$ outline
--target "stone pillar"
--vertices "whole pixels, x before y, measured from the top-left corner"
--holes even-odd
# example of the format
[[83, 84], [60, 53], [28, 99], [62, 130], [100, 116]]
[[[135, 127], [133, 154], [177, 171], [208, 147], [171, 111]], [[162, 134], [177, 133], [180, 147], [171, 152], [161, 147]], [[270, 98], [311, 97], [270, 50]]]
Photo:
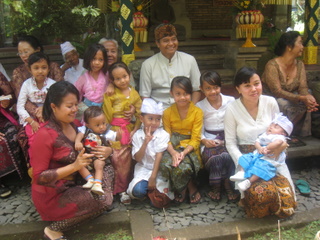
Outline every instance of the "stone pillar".
[[184, 0], [170, 0], [170, 4], [173, 8], [175, 13], [175, 16], [176, 20], [174, 24], [179, 24], [185, 27], [186, 31], [186, 39], [191, 38], [191, 22], [189, 18], [187, 16], [186, 5], [186, 1]]
[[317, 0], [306, 0], [305, 5], [305, 21], [304, 42], [306, 47], [305, 47], [304, 51], [303, 60], [305, 64], [316, 64], [317, 62], [318, 48], [318, 30], [319, 26], [318, 22], [319, 14], [319, 1]]

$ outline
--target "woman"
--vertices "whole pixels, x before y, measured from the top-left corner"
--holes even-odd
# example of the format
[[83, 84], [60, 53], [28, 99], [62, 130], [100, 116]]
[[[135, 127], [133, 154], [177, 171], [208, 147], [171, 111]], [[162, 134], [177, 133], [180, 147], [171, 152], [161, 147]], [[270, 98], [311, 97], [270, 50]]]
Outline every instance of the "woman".
[[302, 56], [304, 47], [303, 45], [302, 38], [298, 32], [293, 31], [282, 34], [275, 48], [275, 53], [278, 57], [271, 60], [267, 63], [262, 77], [262, 81], [265, 86], [265, 92], [277, 98], [278, 103], [281, 111], [293, 122], [294, 126], [293, 135], [307, 136], [311, 134], [311, 116], [310, 112], [317, 111], [317, 107], [318, 105], [314, 97], [308, 92], [308, 88], [305, 70], [303, 62], [297, 58]]
[[[4, 98], [0, 100], [0, 158], [0, 178], [15, 171], [17, 171], [18, 175], [22, 179], [23, 174], [22, 169], [22, 162], [23, 156], [21, 150], [17, 141], [17, 135], [18, 123], [9, 109], [16, 101], [13, 91], [8, 81], [4, 75], [0, 71], [0, 97]], [[8, 197], [11, 193], [10, 189], [7, 188], [2, 184], [0, 179], [0, 197]], [[4, 99], [5, 96], [11, 97], [11, 99]]]
[[[247, 67], [243, 67], [237, 73], [234, 80], [234, 84], [241, 97], [229, 104], [225, 114], [225, 133], [226, 147], [237, 168], [238, 166], [238, 161], [242, 154], [254, 151], [254, 144], [257, 137], [265, 131], [279, 110], [276, 100], [272, 97], [262, 95], [262, 87], [260, 79], [255, 70]], [[280, 217], [286, 217], [292, 215], [296, 206], [294, 188], [291, 177], [288, 179], [279, 174], [270, 181], [257, 180], [249, 189], [242, 194], [242, 202], [249, 217], [255, 217], [260, 218], [265, 216], [274, 214]], [[278, 155], [280, 152], [270, 152], [269, 154]], [[285, 145], [281, 148], [281, 152], [286, 146]], [[289, 177], [291, 175], [287, 169]], [[283, 167], [288, 168], [285, 164]]]
[[[93, 154], [85, 154], [84, 149], [78, 154], [74, 147], [77, 130], [73, 123], [77, 111], [77, 107], [79, 99], [79, 94], [75, 86], [66, 81], [61, 81], [56, 83], [51, 86], [47, 94], [43, 109], [43, 116], [46, 123], [38, 132], [31, 147], [32, 156], [31, 163], [33, 170], [32, 199], [37, 210], [44, 221], [53, 221], [50, 225], [43, 230], [47, 239], [65, 239], [62, 232], [79, 223], [97, 216], [107, 209], [112, 203], [112, 199], [113, 169], [110, 164], [106, 164], [104, 172], [103, 187], [106, 194], [101, 198], [97, 195], [93, 195], [79, 186], [75, 185], [75, 176], [78, 170], [90, 164], [92, 155], [100, 155], [108, 158], [112, 152], [111, 148], [102, 146], [94, 148]], [[41, 154], [38, 153], [41, 148]]]
[[[38, 39], [32, 36], [28, 35], [20, 38], [18, 42], [18, 54], [23, 62], [23, 64], [16, 68], [13, 72], [12, 79], [10, 83], [14, 91], [15, 96], [18, 100], [18, 98], [23, 82], [32, 76], [29, 70], [28, 65], [28, 59], [31, 54], [35, 52], [39, 51], [43, 52], [43, 47], [40, 43]], [[50, 69], [48, 77], [54, 80], [58, 81], [63, 80], [63, 73], [58, 64], [54, 62], [50, 62]], [[28, 140], [26, 136], [23, 127], [18, 134], [18, 140], [22, 149], [28, 162]], [[25, 108], [28, 112], [32, 118], [41, 118], [41, 112], [39, 109], [37, 112], [37, 105], [33, 103], [28, 100], [25, 105]]]

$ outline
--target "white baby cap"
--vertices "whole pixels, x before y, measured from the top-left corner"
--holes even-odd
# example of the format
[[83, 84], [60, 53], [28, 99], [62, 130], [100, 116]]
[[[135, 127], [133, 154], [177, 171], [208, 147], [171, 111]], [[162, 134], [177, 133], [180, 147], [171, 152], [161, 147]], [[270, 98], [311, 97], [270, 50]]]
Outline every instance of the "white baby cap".
[[162, 115], [163, 113], [163, 104], [162, 102], [156, 103], [156, 101], [150, 98], [145, 98], [142, 103], [141, 109], [141, 113], [149, 114]]
[[280, 126], [285, 130], [288, 135], [289, 137], [290, 135], [291, 134], [293, 129], [293, 125], [291, 121], [285, 116], [284, 117], [282, 112], [278, 114], [277, 114], [272, 122], [279, 125]]

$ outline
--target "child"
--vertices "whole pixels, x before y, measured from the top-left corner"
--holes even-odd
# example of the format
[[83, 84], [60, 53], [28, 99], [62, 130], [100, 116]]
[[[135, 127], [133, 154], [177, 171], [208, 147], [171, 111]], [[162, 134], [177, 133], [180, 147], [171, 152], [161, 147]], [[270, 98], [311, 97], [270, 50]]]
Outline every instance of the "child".
[[280, 112], [275, 118], [269, 126], [266, 132], [260, 135], [257, 139], [255, 144], [256, 150], [252, 153], [242, 155], [239, 159], [239, 164], [241, 167], [240, 171], [236, 174], [230, 177], [230, 180], [235, 181], [242, 181], [237, 184], [240, 191], [246, 191], [251, 185], [254, 182], [261, 178], [268, 181], [275, 176], [277, 172], [282, 175], [288, 179], [287, 174], [287, 168], [281, 168], [285, 163], [286, 155], [284, 151], [276, 158], [267, 154], [272, 151], [273, 151], [279, 147], [285, 142], [287, 137], [291, 134], [293, 128], [293, 124], [284, 116]]
[[164, 201], [160, 202], [153, 198], [150, 199], [153, 205], [161, 208], [166, 206], [173, 198], [173, 194], [169, 190], [169, 183], [162, 178], [162, 176], [158, 172], [160, 163], [163, 153], [167, 148], [170, 137], [168, 133], [161, 128], [159, 128], [163, 111], [162, 103], [156, 103], [152, 98], [147, 98], [142, 101], [140, 121], [143, 123], [143, 129], [139, 129], [133, 136], [132, 144], [133, 143], [132, 155], [137, 162], [134, 171], [134, 177], [129, 186], [127, 192], [131, 198], [135, 198], [142, 199], [146, 197], [147, 193], [154, 190], [160, 193], [157, 195], [162, 195]]
[[202, 199], [195, 183], [195, 179], [201, 166], [200, 149], [199, 150], [200, 145], [201, 131], [203, 123], [203, 114], [202, 110], [194, 105], [191, 101], [191, 97], [193, 90], [191, 82], [189, 78], [182, 76], [178, 76], [173, 79], [171, 83], [170, 94], [174, 99], [175, 103], [164, 111], [163, 118], [163, 124], [164, 128], [170, 135], [170, 140], [167, 151], [164, 152], [162, 160], [160, 164], [160, 168], [162, 176], [169, 180], [171, 186], [175, 192], [175, 201], [180, 203], [184, 202], [188, 191], [189, 195], [190, 203], [197, 203]]
[[[140, 115], [141, 99], [137, 91], [130, 86], [130, 72], [125, 63], [118, 62], [111, 65], [108, 70], [110, 79], [115, 87], [114, 92], [110, 97], [106, 93], [104, 96], [103, 110], [107, 118], [107, 122], [111, 124], [113, 130], [121, 129], [122, 137], [120, 142], [111, 143], [114, 150], [112, 158], [112, 162], [115, 172], [114, 194], [120, 193], [120, 201], [124, 204], [130, 204], [131, 200], [126, 191], [132, 178], [131, 144], [131, 139], [134, 133], [140, 128], [141, 122], [139, 117]], [[131, 120], [124, 117], [124, 111], [129, 110], [132, 104], [135, 108], [135, 113], [134, 115], [136, 120], [133, 124]]]
[[[78, 133], [75, 140], [75, 150], [80, 151], [85, 147], [87, 153], [90, 153], [92, 147], [100, 146], [102, 145], [107, 146], [110, 144], [106, 141], [114, 141], [118, 138], [120, 138], [119, 133], [107, 129], [106, 119], [103, 112], [101, 108], [97, 106], [91, 106], [84, 111], [83, 119], [86, 125], [78, 128]], [[106, 158], [97, 155], [94, 159], [93, 163], [95, 171], [95, 178], [91, 175], [87, 168], [82, 168], [79, 172], [83, 178], [87, 179], [87, 183], [83, 185], [83, 188], [91, 188], [91, 191], [97, 194], [102, 195], [104, 194], [102, 187], [103, 167], [104, 169]], [[82, 140], [84, 143], [83, 145]]]
[[82, 99], [84, 103], [87, 107], [94, 106], [99, 106], [101, 107], [103, 99], [103, 95], [106, 89], [108, 84], [108, 80], [106, 76], [108, 64], [107, 66], [107, 57], [105, 47], [99, 44], [94, 44], [89, 46], [84, 54], [84, 58], [83, 67], [88, 70], [82, 75], [78, 79], [75, 84], [80, 94], [80, 99]]
[[228, 104], [234, 101], [234, 97], [228, 96], [221, 94], [221, 77], [217, 72], [211, 71], [206, 71], [201, 74], [200, 81], [200, 88], [206, 98], [196, 104], [204, 113], [204, 125], [202, 129], [201, 143], [205, 146], [202, 147], [202, 159], [205, 168], [209, 173], [209, 184], [211, 189], [208, 193], [209, 198], [215, 201], [220, 201], [221, 197], [221, 190], [224, 186], [228, 200], [232, 202], [236, 201], [239, 195], [234, 192], [233, 187], [230, 181], [229, 177], [234, 174], [235, 168], [234, 162], [228, 153], [225, 147], [224, 128], [224, 117]]
[[[34, 133], [36, 133], [43, 122], [42, 113], [42, 107], [48, 90], [51, 85], [55, 83], [54, 79], [48, 78], [49, 70], [49, 59], [47, 55], [41, 52], [35, 52], [29, 56], [28, 61], [28, 68], [32, 75], [32, 77], [23, 82], [19, 95], [17, 105], [17, 112], [19, 116], [20, 123], [25, 127], [26, 134], [28, 137], [28, 143], [30, 147], [34, 137]], [[31, 116], [24, 106], [28, 100], [37, 105], [36, 114], [35, 116]]]

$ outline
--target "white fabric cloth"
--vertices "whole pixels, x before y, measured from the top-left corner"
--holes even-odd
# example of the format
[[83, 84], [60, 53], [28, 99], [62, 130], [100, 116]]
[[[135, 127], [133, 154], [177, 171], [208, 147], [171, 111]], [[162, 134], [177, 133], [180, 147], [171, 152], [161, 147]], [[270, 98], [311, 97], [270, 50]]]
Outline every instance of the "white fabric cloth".
[[149, 98], [145, 98], [142, 102], [141, 109], [141, 113], [149, 114], [162, 115], [163, 113], [163, 104], [162, 102], [156, 103], [153, 99]]
[[38, 89], [36, 82], [33, 78], [30, 78], [23, 82], [19, 95], [17, 103], [17, 112], [19, 116], [19, 120], [22, 125], [24, 126], [28, 123], [24, 120], [29, 117], [31, 117], [25, 108], [25, 105], [28, 99], [39, 107], [42, 106], [46, 97], [49, 87], [57, 81], [52, 80], [51, 78], [47, 78], [44, 83], [44, 85], [42, 89]]
[[[226, 147], [235, 164], [238, 170], [238, 159], [242, 154], [239, 149], [237, 145], [247, 144], [254, 145], [255, 142], [259, 135], [265, 132], [277, 113], [279, 113], [279, 109], [278, 105], [276, 101], [273, 97], [261, 95], [259, 101], [258, 112], [256, 120], [253, 119], [244, 106], [239, 98], [233, 102], [229, 104], [226, 111], [224, 125], [225, 123], [225, 135]], [[277, 167], [277, 172], [280, 173], [287, 178], [292, 187], [294, 193], [295, 189], [290, 173], [286, 164], [283, 164]]]
[[[284, 135], [276, 134], [268, 134], [265, 132], [259, 136], [256, 141], [257, 142], [259, 142], [261, 146], [267, 146], [268, 144], [277, 140], [282, 140], [280, 141], [286, 142], [286, 138]], [[266, 155], [261, 158], [271, 163], [272, 164], [276, 167], [280, 166], [281, 164], [285, 164], [286, 156], [285, 151], [281, 152], [277, 160], [273, 157], [267, 156]], [[256, 150], [252, 153], [258, 154], [258, 151]]]
[[67, 41], [65, 42], [61, 44], [60, 43], [61, 52], [63, 56], [67, 53], [73, 50], [77, 50], [76, 49], [69, 41]]
[[[77, 66], [73, 66], [68, 69], [65, 71], [64, 80], [69, 82], [73, 84], [73, 86], [78, 79], [86, 70], [83, 66], [83, 59], [79, 59], [79, 64]], [[62, 68], [62, 65], [61, 66]]]
[[184, 76], [190, 78], [193, 87], [193, 91], [198, 91], [200, 84], [200, 73], [197, 62], [194, 57], [184, 52], [176, 51], [170, 62], [161, 52], [154, 55], [143, 62], [140, 73], [140, 97], [149, 97], [153, 98], [157, 102], [162, 102], [165, 109], [175, 102], [170, 95], [170, 87], [172, 79], [177, 76]]
[[[115, 131], [109, 130], [104, 134], [103, 133], [103, 137], [107, 140], [114, 141], [116, 141], [116, 139], [117, 133]], [[82, 127], [78, 127], [78, 131], [82, 133], [83, 134], [85, 134], [87, 127], [85, 126], [80, 126]]]
[[213, 108], [207, 99], [207, 98], [204, 99], [196, 104], [196, 106], [203, 110], [204, 118], [201, 139], [209, 139], [214, 140], [215, 136], [212, 135], [207, 132], [205, 132], [205, 130], [212, 131], [220, 131], [224, 130], [224, 117], [228, 104], [234, 101], [234, 97], [221, 94], [220, 94], [222, 99], [222, 104], [220, 108], [218, 109]]
[[2, 64], [0, 62], [0, 72], [5, 76], [8, 81], [12, 81], [11, 80], [7, 74]]
[[[128, 187], [127, 192], [133, 199], [132, 191], [135, 185], [142, 180], [148, 181], [151, 175], [153, 170], [156, 153], [164, 152], [167, 149], [168, 143], [170, 139], [170, 135], [162, 128], [158, 128], [153, 134], [153, 139], [148, 143], [145, 154], [141, 161], [141, 162], [136, 163], [134, 171], [134, 178], [130, 183]], [[169, 180], [164, 179], [161, 175], [159, 170], [156, 181], [156, 187], [159, 192], [164, 193], [171, 199], [174, 199], [174, 194], [170, 191]], [[133, 143], [132, 151], [133, 159], [135, 154], [139, 151], [143, 143], [145, 138], [145, 134], [143, 129], [139, 129], [133, 136], [132, 145]]]

